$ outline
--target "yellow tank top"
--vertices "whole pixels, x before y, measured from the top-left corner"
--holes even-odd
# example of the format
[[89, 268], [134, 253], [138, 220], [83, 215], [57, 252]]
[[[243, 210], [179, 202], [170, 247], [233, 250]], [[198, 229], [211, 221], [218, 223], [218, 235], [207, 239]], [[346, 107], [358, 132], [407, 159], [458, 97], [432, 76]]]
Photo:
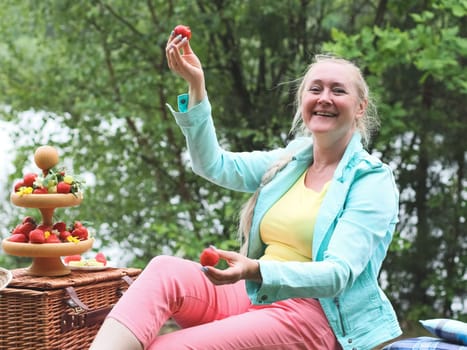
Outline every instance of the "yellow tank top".
[[306, 187], [304, 181], [306, 171], [289, 190], [267, 211], [260, 224], [260, 232], [261, 238], [267, 246], [264, 254], [260, 259], [269, 260], [292, 261], [312, 261], [312, 245], [314, 226], [319, 209], [328, 187], [329, 182], [324, 186], [320, 193]]

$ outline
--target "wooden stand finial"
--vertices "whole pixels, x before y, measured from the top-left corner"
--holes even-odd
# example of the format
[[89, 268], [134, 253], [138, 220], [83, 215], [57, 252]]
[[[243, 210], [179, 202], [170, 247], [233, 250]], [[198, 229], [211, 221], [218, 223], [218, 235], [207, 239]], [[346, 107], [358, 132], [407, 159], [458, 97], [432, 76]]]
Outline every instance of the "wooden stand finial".
[[54, 167], [59, 162], [59, 158], [58, 151], [52, 146], [45, 145], [37, 148], [34, 154], [34, 159], [37, 166], [45, 172]]

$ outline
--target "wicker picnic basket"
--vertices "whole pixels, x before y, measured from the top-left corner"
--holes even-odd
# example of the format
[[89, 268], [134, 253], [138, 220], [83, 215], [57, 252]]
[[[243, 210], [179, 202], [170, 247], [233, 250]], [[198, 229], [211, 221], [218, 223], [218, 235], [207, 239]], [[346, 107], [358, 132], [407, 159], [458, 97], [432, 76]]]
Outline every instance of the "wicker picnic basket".
[[0, 350], [28, 349], [43, 350], [83, 350], [89, 347], [105, 317], [120, 297], [139, 274], [141, 270], [132, 268], [110, 268], [102, 271], [74, 271], [69, 275], [61, 277], [40, 277], [28, 276], [25, 269], [12, 270], [13, 278], [7, 287], [0, 291]]

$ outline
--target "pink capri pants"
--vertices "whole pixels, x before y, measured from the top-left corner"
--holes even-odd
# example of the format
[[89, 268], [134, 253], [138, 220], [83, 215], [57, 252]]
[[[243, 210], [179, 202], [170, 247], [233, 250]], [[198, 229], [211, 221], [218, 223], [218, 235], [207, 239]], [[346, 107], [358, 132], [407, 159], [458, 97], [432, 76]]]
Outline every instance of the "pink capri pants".
[[[108, 316], [118, 321], [127, 327], [143, 345], [144, 349], [182, 350], [187, 349], [205, 350], [214, 349], [218, 350], [239, 349], [284, 349], [291, 350], [296, 349], [319, 350], [340, 348], [318, 301], [311, 298], [290, 299], [263, 306], [252, 305], [246, 293], [244, 280], [230, 285], [217, 286], [211, 283], [201, 270], [201, 265], [191, 261], [169, 256], [158, 256], [152, 260], [115, 306]], [[158, 335], [159, 330], [171, 316], [182, 329], [163, 335]]]

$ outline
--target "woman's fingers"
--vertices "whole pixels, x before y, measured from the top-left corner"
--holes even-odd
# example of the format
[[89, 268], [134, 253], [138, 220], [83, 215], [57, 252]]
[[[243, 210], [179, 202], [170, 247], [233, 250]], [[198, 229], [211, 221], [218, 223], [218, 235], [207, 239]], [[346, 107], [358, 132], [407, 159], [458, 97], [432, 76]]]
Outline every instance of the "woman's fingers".
[[240, 254], [236, 252], [223, 250], [219, 249], [216, 249], [217, 253], [219, 254], [220, 258], [224, 259], [228, 264], [229, 266], [233, 266], [236, 264], [240, 264], [244, 258], [245, 257]]
[[245, 262], [247, 258], [244, 257], [238, 253], [215, 248], [221, 259], [225, 260], [229, 266], [227, 269], [219, 269], [212, 267], [203, 267], [203, 270], [208, 278], [213, 283], [217, 285], [234, 283], [241, 279], [243, 275], [243, 271], [245, 268]]
[[169, 39], [166, 46], [166, 55], [167, 59], [168, 59], [172, 58], [170, 54], [174, 51], [178, 50], [177, 45], [182, 38], [181, 35], [175, 36], [174, 37], [173, 31], [172, 33], [169, 37]]
[[184, 53], [185, 54], [190, 55], [188, 54], [193, 54], [193, 52], [192, 50], [188, 39], [184, 37], [180, 43]]
[[230, 268], [222, 270], [212, 267], [207, 266], [202, 268], [206, 275], [209, 280], [213, 283], [217, 285], [227, 284], [231, 284], [237, 282], [240, 278], [240, 273], [236, 269]]
[[169, 69], [187, 81], [190, 87], [192, 93], [193, 101], [200, 101], [204, 96], [205, 87], [204, 86], [204, 75], [200, 61], [191, 48], [188, 39], [185, 37], [171, 33], [166, 48], [166, 56]]
[[229, 267], [223, 270], [212, 267], [205, 267], [203, 269], [207, 276], [213, 283], [218, 284], [234, 283], [241, 279], [253, 280], [258, 282], [262, 281], [261, 273], [259, 264], [257, 260], [251, 259], [237, 252], [223, 250], [215, 248], [216, 252], [218, 253], [220, 258], [226, 261]]
[[[181, 50], [185, 49], [186, 45], [187, 39], [182, 37], [180, 34], [169, 41], [166, 48], [166, 55], [169, 67], [169, 68], [178, 72], [183, 65], [184, 61], [182, 55]], [[188, 45], [189, 50], [191, 50]]]
[[168, 42], [170, 42], [170, 40], [174, 37], [175, 33], [176, 32], [172, 31], [169, 36], [168, 38]]

